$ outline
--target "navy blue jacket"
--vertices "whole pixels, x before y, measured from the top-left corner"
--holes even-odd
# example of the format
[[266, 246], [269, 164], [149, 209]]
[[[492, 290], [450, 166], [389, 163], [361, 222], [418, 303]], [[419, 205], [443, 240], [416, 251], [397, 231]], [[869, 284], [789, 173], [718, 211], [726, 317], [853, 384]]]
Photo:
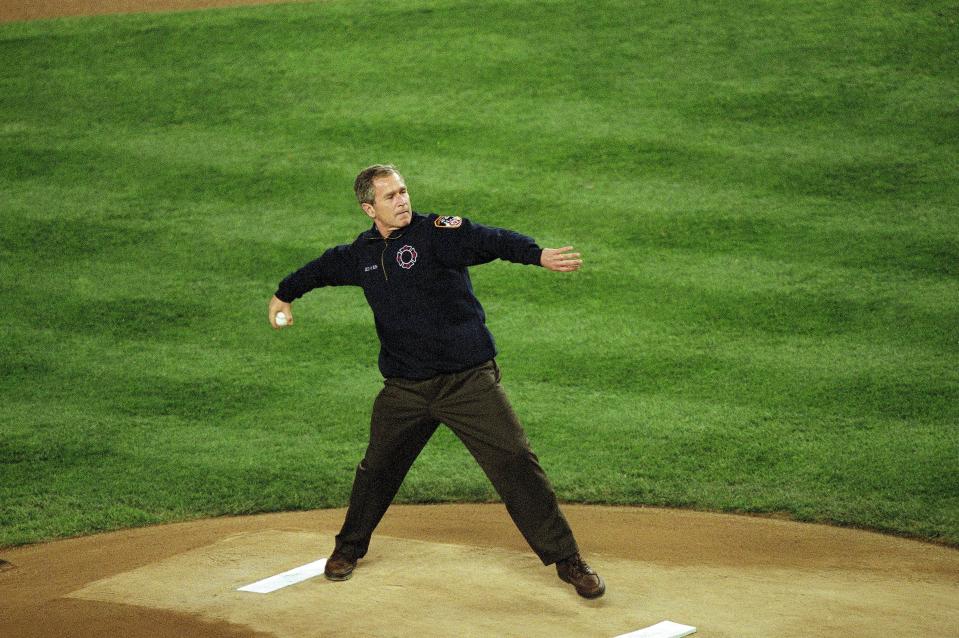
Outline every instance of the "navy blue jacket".
[[350, 285], [361, 286], [373, 313], [380, 342], [379, 367], [383, 376], [420, 380], [446, 373], [459, 372], [493, 359], [496, 354], [494, 339], [485, 324], [485, 312], [474, 294], [467, 267], [501, 259], [522, 264], [539, 265], [542, 250], [531, 238], [509, 230], [483, 226], [458, 217], [441, 217], [434, 214], [424, 215], [414, 212], [411, 223], [384, 239], [375, 227], [359, 235], [353, 243], [336, 246], [284, 279], [275, 294], [280, 300], [290, 303], [316, 287]]

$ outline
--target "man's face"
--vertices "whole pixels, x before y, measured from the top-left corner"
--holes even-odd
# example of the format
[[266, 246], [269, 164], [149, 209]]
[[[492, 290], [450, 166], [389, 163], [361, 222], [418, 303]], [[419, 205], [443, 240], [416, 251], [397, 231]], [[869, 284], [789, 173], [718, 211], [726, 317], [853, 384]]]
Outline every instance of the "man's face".
[[385, 236], [396, 230], [408, 226], [412, 218], [412, 211], [410, 199], [405, 183], [399, 175], [394, 173], [379, 177], [373, 180], [375, 196], [373, 204], [363, 203], [362, 208], [374, 222], [379, 230]]

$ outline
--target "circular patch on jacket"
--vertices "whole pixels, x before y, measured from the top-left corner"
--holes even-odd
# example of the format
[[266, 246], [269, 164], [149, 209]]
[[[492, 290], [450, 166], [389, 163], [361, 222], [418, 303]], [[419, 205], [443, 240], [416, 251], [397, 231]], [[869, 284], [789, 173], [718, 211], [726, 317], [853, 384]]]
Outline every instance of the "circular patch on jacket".
[[405, 269], [411, 269], [416, 262], [417, 256], [418, 256], [416, 250], [410, 245], [405, 245], [400, 248], [396, 255], [396, 259], [399, 266]]
[[439, 228], [459, 228], [462, 224], [462, 218], [457, 216], [445, 216], [441, 217], [437, 217], [433, 224]]

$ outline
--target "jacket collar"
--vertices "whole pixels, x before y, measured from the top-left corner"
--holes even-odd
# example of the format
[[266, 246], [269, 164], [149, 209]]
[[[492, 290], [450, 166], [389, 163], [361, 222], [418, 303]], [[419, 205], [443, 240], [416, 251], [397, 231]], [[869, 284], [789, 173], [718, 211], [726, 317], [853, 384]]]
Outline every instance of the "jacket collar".
[[412, 210], [411, 222], [405, 227], [395, 231], [385, 238], [381, 235], [378, 229], [374, 223], [369, 231], [363, 234], [363, 237], [368, 240], [379, 240], [379, 241], [395, 239], [399, 238], [411, 230], [423, 220], [424, 216]]

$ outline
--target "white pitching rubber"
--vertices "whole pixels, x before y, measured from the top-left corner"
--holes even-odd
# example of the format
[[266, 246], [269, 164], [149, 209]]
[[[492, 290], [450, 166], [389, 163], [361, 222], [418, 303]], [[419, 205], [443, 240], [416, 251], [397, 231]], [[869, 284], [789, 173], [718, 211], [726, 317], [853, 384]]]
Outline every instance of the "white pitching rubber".
[[614, 638], [682, 638], [696, 632], [696, 628], [691, 626], [681, 624], [666, 620], [651, 626], [627, 634], [623, 634]]
[[238, 591], [266, 594], [317, 576], [323, 573], [327, 559], [324, 558], [276, 575], [239, 588]]

